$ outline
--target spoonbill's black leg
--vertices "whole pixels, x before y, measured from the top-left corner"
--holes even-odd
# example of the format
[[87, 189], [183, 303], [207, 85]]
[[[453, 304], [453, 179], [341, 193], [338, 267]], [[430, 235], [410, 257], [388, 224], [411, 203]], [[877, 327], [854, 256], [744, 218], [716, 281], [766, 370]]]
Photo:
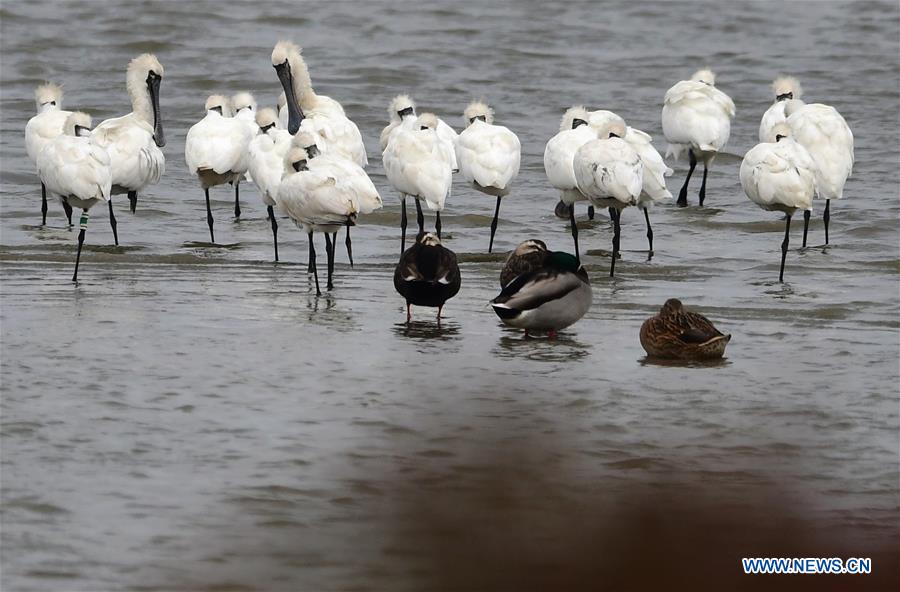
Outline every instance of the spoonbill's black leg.
[[46, 188], [43, 182], [41, 183], [42, 199], [42, 204], [41, 208], [42, 216], [42, 226], [46, 226], [46, 217], [48, 209], [47, 199], [46, 194]]
[[609, 207], [608, 210], [610, 218], [610, 221], [613, 221], [615, 217], [616, 213], [616, 212], [615, 208], [611, 207]]
[[436, 217], [435, 228], [438, 239], [442, 238], [441, 237], [441, 231], [442, 227], [440, 215], [440, 211], [436, 211]]
[[130, 208], [132, 214], [134, 214], [136, 210], [137, 198], [138, 196], [137, 191], [129, 191], [127, 195], [129, 200]]
[[825, 231], [825, 244], [828, 245], [829, 243], [829, 231], [830, 209], [830, 199], [826, 199], [826, 205], [823, 216], [823, 219]]
[[416, 197], [417, 221], [420, 235], [424, 230], [424, 217], [422, 209], [420, 200]]
[[803, 217], [804, 215], [804, 222], [803, 241], [802, 246], [804, 249], [807, 245], [807, 235], [811, 214], [810, 210], [804, 210]]
[[325, 232], [327, 263], [327, 275], [328, 275], [326, 287], [329, 291], [333, 289], [333, 284], [332, 277], [333, 273], [334, 251], [334, 247], [331, 235], [327, 232]]
[[783, 283], [783, 277], [786, 255], [788, 250], [789, 240], [789, 231], [791, 220], [792, 215], [788, 214], [786, 217], [786, 221], [785, 236], [781, 247], [782, 253], [781, 266], [780, 268], [779, 281]]
[[595, 216], [595, 209], [593, 205], [589, 205], [588, 208], [588, 219], [590, 220], [594, 220]]
[[73, 210], [66, 200], [63, 200], [62, 205], [67, 218], [68, 226], [71, 227], [72, 225], [72, 214]]
[[347, 251], [349, 261], [352, 269], [353, 265], [352, 244], [350, 234], [350, 230], [351, 224], [349, 218], [346, 223], [346, 233], [345, 244]]
[[119, 243], [117, 235], [117, 221], [115, 217], [111, 195], [108, 202], [109, 216], [109, 221], [114, 237], [114, 242], [117, 247]]
[[312, 231], [308, 232], [309, 242], [309, 265], [313, 274], [314, 274], [316, 289], [316, 295], [320, 296], [321, 294], [317, 272], [316, 257]]
[[704, 164], [704, 170], [702, 182], [699, 195], [699, 205], [703, 206], [706, 194], [706, 187], [707, 177], [708, 171], [707, 164]]
[[269, 205], [267, 208], [268, 214], [271, 224], [273, 235], [275, 258], [275, 262], [279, 262], [278, 249], [277, 236], [277, 232], [278, 226], [273, 206]]
[[234, 210], [235, 218], [240, 218], [241, 212], [239, 200], [239, 182], [235, 182], [234, 186], [235, 190], [235, 203]]
[[571, 207], [569, 211], [570, 223], [571, 229], [571, 233], [573, 238], [576, 258], [576, 259], [580, 264], [580, 256], [578, 242], [578, 231], [574, 211], [574, 207]]
[[620, 245], [620, 221], [621, 211], [615, 209], [614, 224], [613, 249], [610, 273], [610, 277], [614, 277], [615, 264], [618, 257]]
[[678, 199], [676, 203], [679, 207], [685, 207], [688, 205], [687, 200], [687, 190], [690, 179], [696, 166], [697, 162], [692, 150], [689, 149], [688, 153], [690, 166], [688, 174], [680, 191]]
[[206, 204], [207, 214], [207, 221], [210, 233], [211, 243], [215, 243], [213, 227], [213, 217], [211, 211], [210, 201], [209, 194], [209, 188], [204, 188]]
[[649, 256], [652, 257], [653, 253], [653, 234], [648, 212], [648, 208], [643, 208], [644, 212], [647, 229], [647, 235], [649, 247]]
[[73, 282], [77, 282], [77, 276], [81, 253], [85, 237], [88, 219], [88, 212], [85, 210], [82, 214], [80, 222], [80, 230], [78, 238], [78, 244], [75, 269], [72, 279]]
[[494, 237], [496, 230], [498, 222], [498, 218], [501, 200], [500, 196], [497, 197], [495, 212], [494, 217], [491, 224], [491, 232], [489, 246], [489, 253], [493, 252], [492, 251], [492, 246], [494, 241]]
[[401, 248], [401, 255], [405, 250], [405, 244], [407, 223], [406, 197], [404, 194], [401, 198], [402, 205], [401, 216], [401, 227], [402, 231]]
[[560, 200], [555, 207], [554, 212], [555, 215], [560, 218], [565, 219], [569, 219], [569, 210], [575, 206], [567, 205], [564, 201]]

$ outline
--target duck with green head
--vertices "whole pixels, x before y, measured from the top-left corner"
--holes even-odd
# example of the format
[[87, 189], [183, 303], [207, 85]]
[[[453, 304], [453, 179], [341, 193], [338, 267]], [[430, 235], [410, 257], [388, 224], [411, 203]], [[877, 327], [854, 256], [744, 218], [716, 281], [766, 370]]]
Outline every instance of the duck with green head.
[[527, 337], [531, 331], [547, 332], [551, 339], [556, 337], [557, 331], [572, 325], [584, 316], [590, 307], [592, 300], [592, 292], [588, 275], [575, 256], [564, 252], [555, 251], [548, 253], [539, 267], [519, 275], [506, 284], [499, 295], [490, 302], [497, 316], [507, 325], [524, 329]]

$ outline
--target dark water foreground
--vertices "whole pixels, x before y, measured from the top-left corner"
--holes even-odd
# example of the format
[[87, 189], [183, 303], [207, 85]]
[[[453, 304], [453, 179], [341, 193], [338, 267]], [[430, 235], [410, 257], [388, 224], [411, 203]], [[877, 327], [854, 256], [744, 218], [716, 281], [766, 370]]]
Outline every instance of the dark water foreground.
[[[433, 9], [375, 3], [105, 3], [78, 1], [58, 5], [5, 1], [0, 8], [2, 43], [0, 110], [0, 345], [2, 510], [0, 587], [4, 590], [413, 590], [692, 588], [889, 589], [897, 585], [898, 466], [900, 203], [897, 198], [898, 9], [895, 3], [749, 3], [722, 9], [687, 3], [586, 5], [466, 4]], [[589, 316], [552, 343], [502, 328], [486, 304], [495, 294], [503, 252], [529, 236], [569, 250], [568, 227], [552, 215], [556, 198], [544, 179], [541, 155], [564, 107], [574, 103], [615, 110], [664, 145], [658, 119], [663, 94], [672, 83], [709, 64], [738, 107], [731, 140], [709, 175], [708, 208], [660, 206], [653, 214], [656, 255], [647, 261], [642, 215], [623, 214], [623, 257], [614, 280], [607, 278], [611, 232], [607, 216], [579, 225], [595, 296]], [[317, 300], [306, 274], [305, 237], [283, 220], [282, 264], [272, 265], [269, 227], [254, 188], [243, 189], [243, 219], [233, 222], [228, 190], [214, 191], [217, 245], [207, 245], [203, 195], [182, 164], [183, 138], [210, 92], [256, 91], [261, 104], [273, 104], [279, 90], [268, 54], [280, 36], [302, 43], [318, 90], [340, 100], [368, 140], [371, 174], [387, 206], [355, 229], [355, 269], [339, 254], [335, 292]], [[468, 99], [484, 96], [523, 143], [523, 164], [516, 190], [503, 202], [495, 255], [485, 255], [494, 203], [457, 182], [443, 217], [446, 244], [460, 255], [463, 286], [438, 330], [430, 310], [416, 309], [410, 327], [390, 281], [399, 243], [399, 206], [383, 175], [376, 144], [389, 98], [404, 91], [454, 124]], [[167, 177], [141, 197], [134, 217], [118, 200], [120, 248], [112, 242], [104, 211], [93, 212], [78, 287], [69, 284], [76, 234], [63, 227], [60, 208], [52, 203], [48, 228], [39, 228], [39, 192], [20, 134], [33, 110], [32, 89], [47, 77], [66, 83], [66, 106], [88, 109], [98, 120], [127, 110], [122, 71], [130, 56], [154, 50], [166, 67], [161, 101], [169, 140]], [[809, 99], [837, 105], [856, 134], [856, 165], [843, 201], [832, 204], [832, 246], [824, 247], [818, 202], [806, 251], [795, 231], [784, 285], [776, 281], [783, 222], [749, 203], [737, 182], [741, 155], [754, 144], [759, 117], [770, 101], [768, 83], [781, 71], [801, 77]], [[658, 365], [646, 361], [638, 342], [639, 325], [669, 297], [678, 297], [734, 335], [723, 363], [705, 366]], [[740, 576], [742, 556], [873, 557], [871, 576]], [[679, 162], [669, 188], [678, 190], [686, 168]]]

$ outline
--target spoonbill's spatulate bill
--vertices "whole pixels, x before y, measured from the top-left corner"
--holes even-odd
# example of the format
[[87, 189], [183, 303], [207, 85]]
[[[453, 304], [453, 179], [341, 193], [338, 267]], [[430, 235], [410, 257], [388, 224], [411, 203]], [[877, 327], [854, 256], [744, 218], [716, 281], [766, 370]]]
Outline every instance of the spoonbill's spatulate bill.
[[646, 320], [640, 330], [640, 343], [650, 357], [660, 359], [705, 360], [720, 358], [724, 355], [725, 349], [732, 335], [721, 333], [705, 316], [685, 310], [679, 299], [669, 299], [664, 304], [657, 315]]
[[457, 139], [456, 148], [460, 174], [477, 190], [488, 195], [496, 196], [496, 205], [491, 227], [489, 253], [492, 251], [502, 197], [509, 194], [512, 183], [519, 171], [521, 154], [521, 146], [518, 137], [510, 130], [504, 126], [494, 124], [494, 111], [485, 102], [473, 101], [466, 108], [463, 115], [466, 127]]
[[90, 136], [91, 117], [81, 112], [74, 112], [67, 117], [63, 134], [47, 142], [39, 154], [37, 160], [38, 172], [42, 182], [51, 193], [56, 195], [73, 207], [81, 208], [83, 212], [81, 217], [75, 268], [72, 281], [77, 282], [78, 269], [88, 221], [88, 210], [98, 202], [109, 202], [112, 185], [112, 179], [110, 158], [105, 149], [93, 142]]
[[[71, 112], [62, 110], [63, 88], [50, 82], [37, 87], [35, 91], [35, 99], [37, 114], [28, 121], [25, 130], [25, 142], [27, 154], [35, 165], [39, 154], [48, 143], [64, 133], [64, 126]], [[41, 208], [42, 216], [42, 226], [46, 224], [46, 216], [48, 208], [46, 192], [46, 187], [42, 182], [41, 186], [42, 202]], [[71, 217], [72, 213], [71, 207], [63, 200], [62, 202], [70, 227], [72, 223]]]
[[791, 136], [791, 129], [787, 123], [781, 123], [774, 127], [775, 141], [770, 143], [760, 143], [746, 153], [740, 168], [740, 176], [741, 184], [747, 196], [755, 203], [765, 210], [784, 212], [786, 218], [779, 281], [783, 281], [785, 261], [789, 243], [789, 230], [792, 216], [797, 209], [810, 210], [816, 185], [816, 164], [807, 150]]
[[687, 187], [697, 162], [701, 161], [704, 166], [704, 173], [699, 195], [699, 205], [704, 205], [708, 167], [729, 140], [731, 119], [735, 116], [735, 107], [731, 98], [715, 87], [715, 74], [708, 70], [700, 70], [693, 75], [691, 79], [678, 82], [666, 92], [662, 114], [662, 127], [668, 144], [667, 157], [672, 154], [677, 160], [682, 152], [687, 151], [689, 159], [690, 169], [678, 197], [677, 204], [682, 207], [687, 206]]
[[[165, 158], [160, 148], [166, 146], [159, 100], [160, 87], [164, 72], [161, 64], [153, 54], [141, 54], [130, 62], [126, 71], [126, 87], [131, 99], [132, 112], [124, 116], [103, 121], [92, 131], [92, 139], [109, 153], [112, 178], [112, 195], [127, 193], [132, 214], [136, 208], [138, 193], [148, 186], [157, 183], [165, 171]], [[110, 199], [110, 218], [117, 244], [116, 223]]]
[[610, 213], [613, 218], [614, 228], [612, 261], [610, 271], [610, 277], [614, 276], [615, 267], [620, 245], [620, 222], [621, 210], [630, 205], [637, 205], [642, 191], [643, 183], [643, 167], [640, 155], [622, 138], [626, 133], [626, 127], [622, 121], [613, 120], [602, 126], [598, 131], [598, 138], [581, 146], [576, 153], [574, 160], [574, 167], [579, 190], [598, 207], [610, 208]]
[[401, 213], [401, 253], [405, 251], [407, 219], [406, 210], [406, 196], [412, 196], [416, 202], [419, 233], [424, 232], [424, 216], [422, 212], [420, 200], [424, 199], [428, 208], [436, 213], [435, 229], [439, 239], [441, 232], [440, 214], [451, 191], [452, 175], [452, 153], [447, 144], [437, 134], [438, 119], [433, 113], [422, 113], [410, 130], [402, 126], [392, 135], [383, 155], [383, 163], [388, 181], [401, 195], [402, 208]]
[[292, 134], [296, 134], [303, 119], [308, 120], [308, 125], [323, 138], [329, 152], [346, 158], [362, 167], [368, 164], [364, 143], [358, 127], [347, 117], [341, 104], [332, 98], [318, 94], [314, 91], [307, 66], [302, 56], [300, 47], [290, 41], [280, 41], [275, 45], [271, 57], [272, 64], [276, 71], [286, 96], [286, 104], [288, 111], [288, 131]]
[[231, 101], [227, 97], [220, 95], [210, 95], [205, 102], [206, 116], [188, 130], [185, 142], [185, 160], [189, 171], [197, 177], [204, 192], [207, 212], [207, 220], [211, 242], [215, 243], [213, 224], [209, 193], [209, 188], [227, 183], [237, 184], [248, 169], [248, 147], [254, 135], [245, 121], [232, 117]]
[[583, 317], [589, 309], [592, 301], [592, 292], [587, 272], [573, 255], [562, 252], [547, 252], [538, 268], [519, 274], [503, 286], [500, 294], [491, 301], [492, 309], [506, 325], [524, 329], [527, 338], [529, 331], [547, 331], [551, 339], [556, 338], [556, 332], [573, 324]]
[[442, 245], [440, 240], [435, 234], [422, 232], [418, 235], [415, 243], [402, 253], [394, 274], [394, 284], [396, 291], [405, 298], [407, 309], [407, 323], [412, 322], [411, 305], [438, 308], [437, 317], [438, 327], [441, 323], [441, 314], [444, 304], [458, 293], [461, 285], [460, 271], [455, 253]]
[[[853, 135], [846, 121], [836, 109], [828, 105], [814, 104], [805, 105], [800, 100], [788, 100], [785, 109], [791, 136], [808, 151], [816, 165], [816, 194], [818, 198], [826, 200], [823, 218], [825, 233], [825, 245], [829, 244], [830, 201], [834, 199], [842, 199], [845, 183], [852, 173], [854, 161], [854, 140]], [[809, 223], [808, 210], [804, 214], [804, 247]]]
[[284, 171], [284, 160], [291, 145], [292, 137], [286, 130], [277, 128], [277, 115], [274, 109], [265, 108], [258, 111], [257, 122], [260, 133], [251, 140], [248, 148], [249, 172], [253, 182], [259, 190], [261, 198], [266, 207], [273, 234], [275, 261], [279, 261], [277, 234], [278, 227], [275, 211], [277, 195]]

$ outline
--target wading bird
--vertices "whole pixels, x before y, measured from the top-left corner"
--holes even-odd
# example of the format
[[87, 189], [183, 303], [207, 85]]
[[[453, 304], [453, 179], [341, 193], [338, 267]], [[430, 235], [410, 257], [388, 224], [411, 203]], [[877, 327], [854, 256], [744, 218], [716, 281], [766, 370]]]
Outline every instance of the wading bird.
[[[37, 114], [30, 119], [26, 125], [25, 132], [25, 142], [27, 154], [35, 165], [41, 150], [51, 141], [64, 133], [64, 126], [71, 112], [62, 110], [63, 90], [61, 86], [51, 83], [46, 83], [37, 87], [35, 91], [35, 98]], [[42, 225], [46, 225], [47, 203], [46, 188], [43, 182], [41, 186], [42, 200]], [[72, 212], [71, 207], [64, 200], [62, 204], [70, 227]]]
[[[106, 150], [109, 154], [112, 179], [112, 195], [127, 193], [132, 214], [136, 208], [138, 193], [149, 185], [157, 183], [165, 171], [165, 158], [160, 148], [166, 146], [159, 103], [160, 84], [164, 73], [161, 64], [153, 54], [141, 54], [130, 62], [126, 71], [126, 87], [131, 99], [132, 113], [100, 122], [92, 132], [91, 140]], [[113, 229], [115, 244], [118, 245], [115, 218], [110, 200], [110, 223]]]
[[[790, 127], [792, 137], [808, 151], [816, 165], [816, 194], [818, 198], [827, 200], [823, 215], [825, 235], [825, 244], [829, 244], [830, 200], [835, 199], [842, 199], [845, 182], [851, 175], [854, 162], [854, 140], [852, 132], [844, 119], [835, 108], [824, 104], [812, 104], [804, 105], [800, 100], [788, 100], [785, 109], [787, 123]], [[804, 213], [804, 235], [803, 246], [805, 247], [810, 214], [808, 209]]]
[[231, 116], [231, 103], [227, 97], [220, 95], [210, 95], [205, 102], [206, 116], [188, 130], [185, 142], [185, 161], [190, 172], [196, 175], [205, 194], [207, 217], [211, 243], [215, 243], [209, 193], [209, 188], [227, 183], [237, 184], [248, 169], [248, 147], [254, 136], [245, 122]]
[[[412, 129], [417, 119], [416, 106], [413, 100], [407, 95], [397, 95], [391, 102], [388, 108], [390, 119], [388, 125], [382, 130], [380, 138], [380, 146], [383, 155], [390, 140], [395, 132], [400, 129]], [[436, 130], [438, 137], [445, 142], [450, 150], [451, 160], [451, 165], [453, 172], [457, 172], [458, 168], [456, 156], [456, 143], [458, 136], [457, 132], [439, 117]]]
[[772, 81], [772, 89], [775, 100], [762, 116], [759, 129], [759, 142], [770, 142], [774, 140], [773, 130], [775, 125], [786, 122], [785, 108], [788, 100], [798, 100], [802, 98], [802, 88], [798, 80], [789, 76], [781, 76]]
[[279, 261], [277, 235], [278, 226], [274, 209], [281, 180], [285, 170], [284, 166], [285, 157], [291, 145], [292, 137], [286, 130], [277, 128], [277, 115], [274, 109], [266, 108], [259, 110], [256, 120], [259, 127], [260, 133], [252, 139], [248, 147], [249, 173], [253, 182], [259, 190], [261, 198], [266, 207], [272, 230], [274, 243], [275, 261]]
[[413, 245], [402, 253], [394, 274], [394, 284], [396, 291], [405, 298], [407, 307], [407, 323], [412, 322], [411, 306], [438, 307], [437, 322], [440, 327], [442, 308], [447, 301], [458, 293], [461, 283], [461, 277], [455, 253], [442, 245], [439, 237], [431, 233], [420, 233]]
[[589, 309], [592, 301], [592, 291], [587, 273], [584, 268], [573, 255], [563, 252], [548, 252], [539, 267], [516, 276], [503, 287], [499, 295], [490, 301], [494, 311], [506, 325], [524, 329], [527, 338], [530, 331], [547, 331], [550, 339], [555, 339], [558, 331], [572, 325], [584, 316]]
[[83, 210], [81, 217], [75, 268], [72, 281], [77, 282], [78, 269], [88, 221], [88, 210], [97, 203], [109, 200], [112, 186], [112, 179], [109, 156], [105, 150], [92, 141], [90, 136], [91, 118], [86, 113], [74, 112], [67, 117], [63, 134], [47, 142], [37, 158], [37, 169], [42, 182], [51, 193], [58, 196], [72, 207], [77, 207]]
[[657, 315], [646, 320], [642, 325], [640, 332], [640, 343], [650, 357], [664, 359], [699, 360], [721, 358], [732, 335], [722, 333], [703, 315], [685, 310], [678, 299], [669, 299], [664, 304]]
[[439, 239], [441, 232], [440, 213], [451, 190], [452, 178], [452, 166], [451, 151], [436, 133], [437, 117], [429, 112], [419, 116], [411, 129], [400, 128], [392, 137], [383, 155], [383, 162], [387, 178], [395, 190], [401, 194], [401, 227], [402, 231], [401, 252], [405, 252], [406, 229], [407, 225], [406, 202], [407, 196], [412, 196], [416, 203], [419, 234], [424, 233], [424, 218], [420, 201], [424, 199], [428, 208], [436, 212], [435, 230]]
[[785, 261], [788, 248], [791, 217], [797, 209], [810, 210], [816, 186], [816, 164], [807, 150], [791, 136], [792, 132], [788, 124], [781, 123], [774, 126], [775, 142], [760, 143], [746, 153], [740, 168], [740, 180], [745, 193], [752, 201], [765, 210], [783, 212], [786, 217], [779, 281], [783, 281]]
[[698, 161], [702, 161], [704, 168], [703, 179], [699, 194], [699, 205], [703, 205], [706, 194], [706, 185], [708, 169], [717, 154], [727, 143], [730, 133], [730, 123], [735, 114], [735, 107], [731, 98], [715, 87], [715, 74], [709, 70], [700, 70], [693, 75], [691, 79], [678, 82], [666, 92], [662, 114], [662, 125], [665, 137], [669, 144], [666, 156], [672, 155], [677, 159], [684, 150], [688, 153], [690, 167], [676, 204], [681, 207], [687, 206], [687, 189], [691, 176]]
[[[256, 122], [257, 108], [257, 102], [251, 93], [244, 91], [236, 94], [231, 97], [231, 105], [235, 119], [239, 120], [247, 127], [251, 134], [251, 138], [257, 136], [260, 129]], [[239, 197], [239, 185], [246, 175], [243, 175], [233, 182], [235, 193], [235, 203], [234, 210], [235, 218], [240, 218], [241, 212]]]
[[519, 171], [521, 152], [521, 146], [518, 138], [508, 127], [493, 124], [494, 112], [485, 102], [473, 101], [466, 108], [463, 115], [466, 128], [458, 136], [456, 150], [460, 173], [477, 191], [496, 197], [496, 205], [491, 227], [489, 249], [491, 253], [498, 220], [501, 199], [510, 193], [510, 188]]

